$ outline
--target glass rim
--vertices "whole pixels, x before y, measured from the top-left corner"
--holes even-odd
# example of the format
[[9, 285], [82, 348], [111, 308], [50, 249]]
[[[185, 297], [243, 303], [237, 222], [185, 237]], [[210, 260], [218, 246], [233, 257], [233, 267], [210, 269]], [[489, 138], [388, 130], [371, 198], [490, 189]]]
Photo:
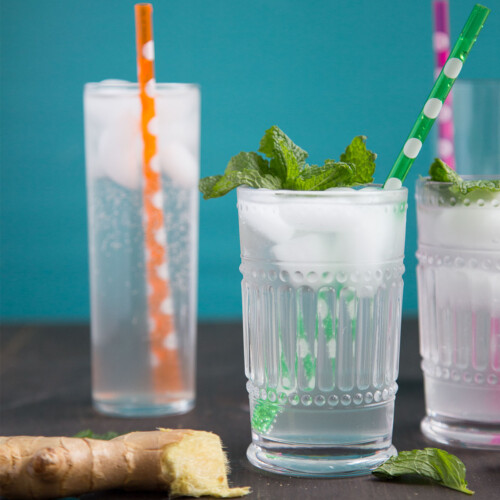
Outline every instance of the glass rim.
[[[425, 177], [421, 177], [417, 179], [416, 184], [418, 186], [436, 186], [449, 187], [453, 185], [453, 182], [431, 181], [429, 175]], [[462, 175], [460, 176], [463, 180], [468, 181], [480, 180], [489, 181], [500, 180], [500, 174], [480, 175], [482, 174], [474, 174], [472, 175]]]
[[[373, 202], [396, 202], [406, 201], [408, 192], [407, 188], [403, 186], [396, 190], [389, 190], [379, 189], [375, 190], [349, 189], [349, 190], [340, 188], [321, 191], [303, 191], [278, 189], [274, 190], [265, 188], [255, 188], [247, 186], [239, 186], [236, 190], [238, 196], [252, 196], [262, 200], [266, 199], [278, 201], [279, 200], [291, 200], [295, 199], [310, 200], [356, 200], [363, 202], [370, 200]], [[361, 187], [373, 187], [382, 188], [382, 184], [371, 184]]]
[[[139, 86], [138, 82], [132, 82], [124, 80], [112, 79], [109, 79], [98, 82], [88, 82], [84, 84], [84, 93], [98, 94], [103, 90], [107, 91], [104, 95], [109, 96], [118, 95], [122, 96], [124, 91], [127, 92], [134, 93], [139, 90]], [[156, 82], [156, 89], [161, 91], [172, 90], [183, 90], [194, 89], [199, 90], [201, 86], [196, 83], [168, 82]]]

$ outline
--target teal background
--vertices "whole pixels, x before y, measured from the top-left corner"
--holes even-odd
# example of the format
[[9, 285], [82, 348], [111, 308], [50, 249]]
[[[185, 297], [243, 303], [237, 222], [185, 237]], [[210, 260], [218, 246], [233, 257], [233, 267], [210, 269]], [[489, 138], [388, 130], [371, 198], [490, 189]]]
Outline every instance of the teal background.
[[[433, 79], [431, 1], [339, 0], [335, 1], [303, 0], [165, 0], [153, 1], [157, 81], [199, 82], [202, 90], [201, 176], [221, 173], [230, 157], [242, 150], [255, 150], [265, 129], [276, 123], [310, 154], [311, 163], [338, 156], [355, 134], [368, 135], [368, 147], [378, 153], [377, 182], [383, 182], [430, 90]], [[89, 313], [82, 98], [83, 83], [111, 78], [136, 80], [133, 0], [0, 1], [1, 18], [1, 151], [0, 208], [1, 316], [4, 321], [87, 320]], [[241, 315], [238, 231], [234, 192], [224, 198], [200, 203], [199, 318], [237, 318]], [[484, 0], [493, 11], [461, 74], [466, 78], [500, 78], [500, 0]], [[417, 177], [426, 173], [432, 154], [432, 141], [427, 141], [405, 184], [411, 188], [407, 235], [404, 312], [417, 312], [415, 268], [416, 228], [413, 186]], [[456, 39], [475, 1], [451, 0], [452, 41]]]

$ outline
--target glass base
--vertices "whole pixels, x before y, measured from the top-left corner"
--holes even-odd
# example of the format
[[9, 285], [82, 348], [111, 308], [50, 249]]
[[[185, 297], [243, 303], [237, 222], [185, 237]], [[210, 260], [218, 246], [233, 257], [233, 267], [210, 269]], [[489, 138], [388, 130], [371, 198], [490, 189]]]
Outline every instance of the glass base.
[[373, 453], [360, 455], [356, 453], [348, 454], [344, 448], [339, 455], [339, 449], [325, 448], [302, 448], [298, 451], [290, 447], [290, 453], [270, 451], [253, 443], [247, 448], [247, 458], [256, 468], [278, 474], [301, 477], [341, 477], [366, 475], [391, 457], [397, 454], [396, 448], [392, 445], [386, 449], [377, 451]]
[[119, 417], [147, 417], [173, 415], [177, 415], [186, 413], [194, 408], [194, 400], [189, 399], [167, 403], [169, 404], [152, 404], [132, 402], [125, 400], [115, 400], [111, 401], [107, 400], [94, 400], [93, 405], [96, 411], [107, 415]]
[[444, 444], [460, 447], [484, 449], [500, 450], [500, 422], [491, 424], [448, 418], [440, 416], [426, 416], [421, 423], [421, 432], [429, 439]]

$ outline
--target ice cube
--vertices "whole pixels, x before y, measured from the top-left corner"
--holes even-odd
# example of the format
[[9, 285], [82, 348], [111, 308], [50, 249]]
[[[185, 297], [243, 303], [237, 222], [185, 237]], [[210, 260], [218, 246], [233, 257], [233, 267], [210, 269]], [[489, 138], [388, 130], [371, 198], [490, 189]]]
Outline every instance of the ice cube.
[[332, 259], [332, 250], [335, 245], [335, 235], [327, 234], [312, 233], [290, 239], [290, 240], [274, 245], [271, 250], [276, 259], [286, 264], [303, 263], [329, 263]]
[[298, 231], [317, 232], [327, 232], [347, 230], [351, 227], [357, 215], [352, 211], [356, 209], [354, 204], [343, 205], [335, 204], [320, 200], [317, 202], [307, 203], [288, 201], [279, 205], [279, 212], [282, 219], [288, 224], [293, 227]]
[[338, 240], [335, 249], [335, 257], [344, 262], [363, 263], [381, 263], [402, 255], [403, 249], [401, 244], [397, 245], [394, 239], [396, 235], [391, 232], [391, 224], [386, 220], [380, 220], [376, 213], [369, 216], [365, 215], [366, 219], [361, 219], [357, 221], [350, 231], [339, 233]]
[[[88, 136], [89, 173], [93, 176], [107, 176], [117, 183], [130, 189], [138, 189], [141, 183], [143, 143], [141, 133], [141, 105], [137, 90], [131, 87], [122, 94], [116, 95], [116, 85], [121, 81], [109, 80], [110, 87], [102, 86], [97, 94], [86, 100], [86, 127], [90, 132], [95, 131], [95, 138]], [[196, 186], [199, 176], [199, 91], [195, 88], [190, 88], [170, 86], [166, 91], [160, 89], [156, 96], [156, 110], [158, 129], [157, 143], [159, 160], [163, 170], [176, 184], [188, 187]]]
[[127, 93], [116, 95], [116, 89], [110, 86], [101, 88], [85, 101], [85, 119], [87, 146], [86, 151], [88, 156], [89, 174], [94, 177], [107, 176], [118, 184], [130, 189], [136, 189], [140, 187], [141, 169], [142, 143], [140, 135], [140, 102], [138, 96]]
[[92, 95], [92, 97], [86, 100], [86, 116], [92, 120], [103, 126], [109, 126], [113, 124], [118, 120], [122, 120], [124, 114], [128, 116], [133, 116], [137, 123], [139, 123], [141, 114], [141, 104], [138, 95], [131, 95], [127, 93], [116, 95], [110, 90], [100, 89], [98, 93]]
[[99, 165], [99, 169], [103, 174], [122, 186], [131, 189], [138, 189], [141, 184], [141, 171], [142, 143], [140, 132], [139, 123], [136, 116], [124, 110], [114, 120], [110, 120], [101, 134], [97, 148], [97, 160]]
[[173, 93], [169, 95], [159, 93], [156, 103], [156, 111], [158, 119], [160, 132], [158, 139], [160, 149], [167, 149], [167, 143], [174, 142], [183, 146], [196, 158], [199, 154], [200, 125], [199, 108], [199, 94], [196, 92], [190, 92], [185, 94], [179, 94]]
[[404, 247], [404, 232], [400, 230], [399, 224], [404, 223], [403, 213], [387, 212], [383, 206], [368, 206], [356, 205], [355, 196], [352, 203], [320, 203], [303, 204], [288, 203], [280, 207], [280, 213], [284, 221], [294, 228], [297, 232], [312, 233], [329, 233], [337, 235], [332, 257], [336, 259], [342, 259], [347, 262], [353, 259], [365, 262], [377, 262], [389, 260], [395, 255], [402, 255]]
[[400, 226], [405, 222], [402, 214], [388, 214], [383, 207], [373, 207], [369, 209], [349, 205], [332, 207], [330, 213], [325, 214], [316, 206], [313, 211], [303, 206], [303, 211], [298, 210], [298, 206], [286, 211], [287, 217], [283, 219], [296, 229], [296, 237], [291, 241], [274, 248], [277, 259], [282, 255], [285, 260], [313, 262], [320, 258], [324, 262], [349, 263], [356, 265], [382, 263], [402, 256], [404, 251], [404, 232]]
[[264, 237], [272, 243], [278, 243], [290, 239], [294, 233], [294, 229], [282, 219], [279, 209], [276, 205], [272, 204], [264, 205], [245, 201], [240, 208], [240, 219], [243, 226], [247, 226], [254, 232]]
[[159, 152], [161, 168], [173, 182], [175, 184], [182, 187], [189, 188], [197, 186], [199, 178], [199, 164], [197, 160], [187, 148], [181, 144], [171, 142], [167, 143], [159, 142]]
[[424, 243], [436, 244], [450, 247], [487, 250], [500, 249], [500, 218], [497, 210], [484, 207], [456, 207], [436, 209], [422, 207], [418, 212], [422, 222], [419, 226], [419, 239]]

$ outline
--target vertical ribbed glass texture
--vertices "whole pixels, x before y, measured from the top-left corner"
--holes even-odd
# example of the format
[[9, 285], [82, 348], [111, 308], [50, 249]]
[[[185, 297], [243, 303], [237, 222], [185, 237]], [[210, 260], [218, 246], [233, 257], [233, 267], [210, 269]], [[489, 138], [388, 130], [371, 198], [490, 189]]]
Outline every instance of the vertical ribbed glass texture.
[[465, 194], [454, 192], [448, 184], [420, 181], [417, 185], [418, 237], [418, 270], [420, 345], [425, 383], [427, 416], [422, 425], [424, 433], [429, 437], [440, 442], [475, 447], [500, 447], [500, 419], [500, 193], [478, 190]]
[[[238, 203], [242, 262], [241, 266], [245, 349], [245, 367], [249, 391], [254, 445], [267, 453], [293, 454], [299, 463], [303, 455], [320, 454], [332, 462], [348, 455], [362, 459], [391, 447], [394, 401], [397, 385], [403, 280], [404, 235], [406, 218], [406, 189], [387, 191], [371, 187], [363, 190], [348, 189], [306, 193], [238, 188]], [[301, 474], [300, 463], [284, 472]], [[356, 464], [351, 471], [341, 470], [340, 474], [356, 474]], [[332, 476], [336, 467], [330, 463]]]

